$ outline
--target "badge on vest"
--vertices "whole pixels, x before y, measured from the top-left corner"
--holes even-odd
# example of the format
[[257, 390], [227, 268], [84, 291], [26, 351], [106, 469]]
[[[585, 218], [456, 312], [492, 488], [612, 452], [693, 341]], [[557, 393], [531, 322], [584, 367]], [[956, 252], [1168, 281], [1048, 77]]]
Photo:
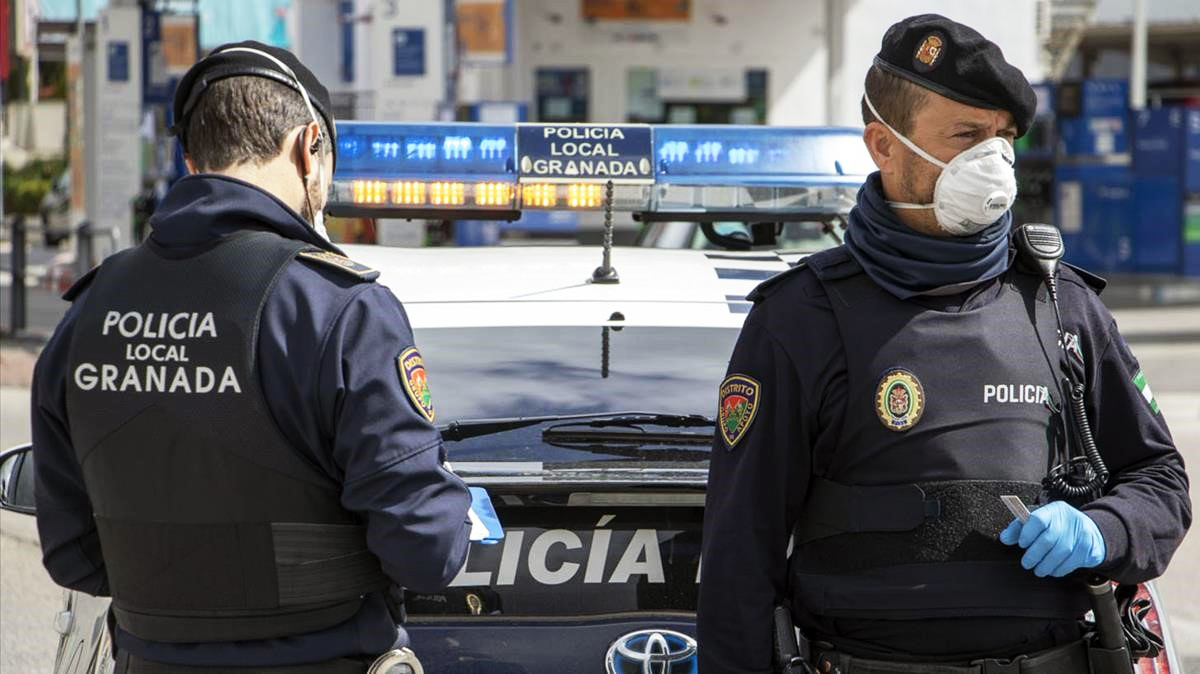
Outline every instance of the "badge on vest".
[[435, 411], [432, 401], [423, 359], [415, 347], [410, 347], [401, 353], [397, 360], [397, 366], [401, 381], [410, 399], [416, 408], [428, 421], [433, 422], [435, 418]]
[[876, 411], [880, 420], [888, 429], [899, 432], [908, 430], [918, 422], [925, 409], [925, 398], [922, 386], [916, 376], [907, 370], [893, 369], [886, 372], [878, 386], [875, 403]]
[[731, 374], [722, 383], [719, 390], [720, 399], [718, 425], [722, 436], [728, 449], [732, 450], [745, 435], [755, 417], [759, 402], [760, 383], [745, 375]]

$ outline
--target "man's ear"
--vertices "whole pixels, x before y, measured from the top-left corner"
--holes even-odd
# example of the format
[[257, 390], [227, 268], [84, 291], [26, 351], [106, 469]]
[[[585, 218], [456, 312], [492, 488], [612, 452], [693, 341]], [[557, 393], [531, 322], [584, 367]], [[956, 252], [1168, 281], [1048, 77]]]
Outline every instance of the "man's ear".
[[186, 169], [189, 175], [195, 174], [199, 172], [190, 155], [184, 154], [184, 160]]
[[302, 141], [301, 147], [303, 148], [301, 162], [301, 168], [305, 176], [311, 176], [315, 175], [322, 157], [325, 140], [321, 135], [319, 125], [314, 121], [307, 124], [301, 132], [300, 137]]
[[864, 142], [877, 168], [883, 173], [891, 172], [897, 159], [899, 144], [889, 130], [876, 120], [866, 124], [863, 135]]

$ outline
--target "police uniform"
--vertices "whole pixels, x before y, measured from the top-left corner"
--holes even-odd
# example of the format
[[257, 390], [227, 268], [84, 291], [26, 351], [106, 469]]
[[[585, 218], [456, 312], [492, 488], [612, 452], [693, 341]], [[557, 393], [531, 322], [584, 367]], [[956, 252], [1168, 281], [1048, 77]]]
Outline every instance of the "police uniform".
[[[1103, 534], [1107, 554], [1096, 570], [1120, 582], [1137, 583], [1161, 575], [1191, 521], [1184, 465], [1132, 354], [1098, 295], [1104, 283], [1083, 271], [1062, 267], [1057, 284], [1065, 331], [1078, 337], [1076, 356], [1062, 355], [1042, 278], [1021, 268], [1007, 243], [1008, 219], [993, 227], [1006, 236], [996, 247], [1001, 259], [972, 282], [931, 283], [925, 291], [900, 292], [889, 276], [848, 245], [816, 254], [759, 287], [720, 390], [719, 422], [708, 482], [698, 620], [701, 672], [765, 672], [771, 669], [773, 606], [790, 602], [794, 620], [806, 637], [836, 655], [827, 662], [919, 663], [910, 670], [848, 667], [850, 672], [928, 671], [931, 662], [966, 668], [943, 671], [1005, 671], [1011, 658], [1042, 653], [1033, 672], [1087, 672], [1078, 621], [1089, 608], [1083, 586], [1071, 578], [1039, 577], [1021, 566], [1021, 550], [1000, 543], [998, 535], [1012, 519], [998, 496], [1014, 493], [1031, 505], [1044, 500], [1042, 481], [1065, 440], [1059, 379], [1064, 367], [1076, 367], [1086, 383], [1086, 409], [1111, 477], [1105, 495], [1080, 506]], [[937, 32], [940, 46], [973, 55], [953, 22], [916, 17], [885, 38], [883, 58], [918, 53], [924, 37]], [[861, 238], [871, 218], [886, 218], [879, 174], [874, 174], [862, 190], [848, 230]], [[973, 71], [971, 99], [990, 95], [995, 107], [1015, 110], [1023, 134], [1033, 113], [1004, 95], [1007, 83]], [[951, 73], [934, 90], [956, 87], [958, 75]], [[907, 268], [913, 284], [923, 276], [914, 263]]]
[[119, 671], [191, 671], [186, 667], [281, 668], [287, 671], [361, 672], [373, 656], [406, 644], [395, 585], [430, 592], [445, 586], [461, 567], [467, 550], [469, 493], [463, 481], [442, 467], [445, 457], [424, 368], [403, 308], [390, 291], [374, 282], [379, 273], [351, 261], [273, 195], [231, 177], [199, 173], [173, 185], [151, 221], [153, 231], [145, 244], [113, 255], [68, 292], [71, 307], [39, 359], [34, 375], [32, 425], [40, 538], [46, 567], [58, 584], [94, 595], [112, 595]]

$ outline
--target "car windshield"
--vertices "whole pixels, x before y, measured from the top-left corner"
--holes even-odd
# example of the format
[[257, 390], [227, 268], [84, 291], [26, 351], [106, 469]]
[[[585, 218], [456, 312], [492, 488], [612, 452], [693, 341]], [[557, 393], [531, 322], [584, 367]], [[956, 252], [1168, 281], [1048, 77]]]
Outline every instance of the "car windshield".
[[[739, 330], [735, 328], [657, 327], [602, 328], [596, 327], [510, 327], [418, 329], [416, 336], [427, 366], [439, 425], [482, 419], [538, 416], [604, 414], [629, 411], [675, 415], [714, 415], [717, 391]], [[581, 447], [547, 446], [542, 436], [548, 424], [543, 424], [447, 443], [451, 461], [577, 461], [596, 459], [595, 452]], [[658, 458], [670, 461], [672, 450], [668, 448]]]

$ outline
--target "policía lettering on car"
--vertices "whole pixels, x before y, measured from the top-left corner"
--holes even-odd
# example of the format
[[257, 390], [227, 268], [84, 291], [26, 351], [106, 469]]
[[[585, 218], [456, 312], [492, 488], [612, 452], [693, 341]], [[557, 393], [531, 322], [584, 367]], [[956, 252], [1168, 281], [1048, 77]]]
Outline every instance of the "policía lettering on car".
[[[473, 544], [466, 563], [451, 583], [450, 587], [509, 586], [517, 584], [518, 577], [527, 574], [535, 583], [552, 586], [573, 582], [588, 584], [623, 584], [633, 581], [661, 584], [666, 582], [660, 538], [668, 538], [679, 532], [660, 532], [656, 529], [616, 530], [598, 528], [584, 535], [568, 529], [535, 530], [507, 529], [498, 560], [493, 554], [481, 560], [484, 546]], [[699, 565], [694, 579], [699, 582]]]

